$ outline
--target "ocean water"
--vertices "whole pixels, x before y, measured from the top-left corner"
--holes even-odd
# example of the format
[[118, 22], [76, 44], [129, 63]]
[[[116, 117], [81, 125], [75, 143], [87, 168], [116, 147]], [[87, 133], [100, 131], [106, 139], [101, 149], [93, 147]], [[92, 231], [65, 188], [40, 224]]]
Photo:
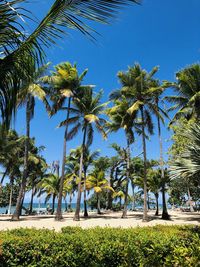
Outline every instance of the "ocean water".
[[[33, 206], [33, 210], [37, 212], [38, 211], [46, 210], [48, 206], [49, 210], [50, 209], [52, 208], [52, 204], [38, 203], [34, 203]], [[8, 210], [8, 206], [6, 207], [0, 207], [0, 214], [6, 214]], [[23, 206], [27, 209], [28, 209], [30, 204], [28, 203], [24, 203]], [[76, 203], [72, 203], [71, 206], [71, 207], [74, 211], [76, 207]], [[11, 212], [9, 213], [13, 214], [15, 210], [15, 206], [12, 206], [11, 208]], [[65, 204], [63, 202], [62, 207], [62, 211], [64, 212], [66, 208]], [[84, 207], [83, 203], [81, 203], [81, 211], [83, 211]], [[141, 206], [136, 206], [136, 209], [143, 209], [143, 207]], [[131, 203], [129, 206], [128, 204], [128, 206], [129, 211], [132, 207]], [[22, 213], [23, 214], [25, 214], [25, 210], [23, 208]], [[57, 203], [55, 203], [55, 211], [57, 207]], [[162, 205], [160, 203], [159, 208], [162, 209]], [[91, 209], [88, 205], [88, 211], [92, 210]], [[154, 205], [150, 207], [153, 209], [155, 205]], [[170, 206], [167, 207], [170, 208]]]

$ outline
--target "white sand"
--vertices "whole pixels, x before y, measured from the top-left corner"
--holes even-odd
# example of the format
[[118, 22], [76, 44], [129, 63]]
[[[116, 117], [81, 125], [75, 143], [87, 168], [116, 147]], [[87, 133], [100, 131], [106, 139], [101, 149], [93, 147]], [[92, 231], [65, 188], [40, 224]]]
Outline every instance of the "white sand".
[[30, 227], [41, 228], [55, 229], [58, 232], [62, 227], [69, 226], [79, 226], [83, 228], [96, 227], [96, 226], [105, 227], [120, 227], [124, 228], [135, 227], [152, 226], [160, 224], [165, 225], [178, 225], [189, 224], [200, 225], [200, 213], [196, 213], [175, 211], [169, 211], [170, 217], [171, 215], [171, 220], [167, 221], [161, 219], [161, 216], [155, 217], [154, 215], [154, 211], [148, 211], [149, 222], [142, 222], [142, 212], [137, 212], [128, 212], [128, 215], [126, 219], [121, 219], [121, 212], [107, 212], [101, 215], [98, 215], [93, 212], [89, 213], [89, 217], [86, 219], [81, 217], [80, 221], [73, 221], [73, 213], [68, 213], [64, 215], [63, 221], [59, 222], [55, 221], [54, 216], [47, 215], [23, 216], [21, 217], [20, 221], [11, 221], [9, 216], [4, 215], [0, 216], [0, 230], [12, 229], [17, 228], [24, 227], [32, 228]]

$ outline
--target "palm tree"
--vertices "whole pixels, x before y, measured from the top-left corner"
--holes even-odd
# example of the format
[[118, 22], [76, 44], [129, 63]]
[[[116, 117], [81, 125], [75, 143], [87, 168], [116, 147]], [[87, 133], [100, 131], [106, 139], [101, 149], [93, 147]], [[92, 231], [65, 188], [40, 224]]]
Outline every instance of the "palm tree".
[[114, 190], [108, 185], [108, 181], [105, 177], [105, 173], [102, 171], [95, 170], [90, 174], [88, 176], [86, 182], [86, 188], [89, 190], [94, 189], [95, 192], [97, 197], [97, 213], [101, 215], [100, 198], [99, 194], [105, 190], [110, 190], [114, 192]]
[[40, 196], [45, 193], [46, 195], [45, 199], [45, 203], [47, 203], [52, 196], [52, 205], [51, 214], [54, 214], [55, 208], [55, 200], [58, 195], [59, 191], [59, 187], [60, 177], [57, 176], [57, 175], [50, 173], [51, 174], [46, 174], [40, 183], [38, 183], [38, 187], [40, 190], [38, 196]]
[[200, 100], [200, 65], [198, 64], [194, 64], [176, 73], [176, 78], [177, 82], [175, 83], [166, 83], [166, 86], [170, 87], [170, 86], [174, 89], [177, 94], [178, 95], [170, 96], [166, 96], [165, 99], [174, 104], [173, 106], [169, 108], [169, 111], [175, 110], [177, 111], [174, 116], [175, 117], [171, 120], [171, 124], [181, 117], [183, 117], [187, 119], [188, 120], [193, 117], [194, 118], [198, 120], [199, 120], [200, 116], [199, 106]]
[[40, 183], [44, 176], [47, 169], [47, 164], [45, 160], [42, 156], [38, 155], [36, 155], [36, 160], [33, 161], [29, 163], [30, 169], [28, 177], [28, 181], [27, 186], [30, 188], [31, 192], [31, 198], [29, 208], [29, 214], [32, 214], [33, 208], [33, 201], [34, 197], [38, 192], [37, 184]]
[[25, 84], [25, 86], [19, 93], [17, 97], [18, 99], [18, 105], [21, 106], [25, 104], [26, 106], [26, 135], [25, 146], [24, 161], [24, 165], [22, 181], [20, 187], [19, 195], [18, 197], [15, 211], [12, 217], [12, 220], [19, 220], [19, 217], [21, 213], [22, 201], [26, 186], [28, 171], [29, 165], [28, 158], [29, 150], [30, 128], [30, 122], [34, 115], [35, 99], [35, 97], [39, 98], [45, 105], [48, 110], [48, 103], [46, 99], [46, 94], [44, 90], [39, 85], [35, 83], [44, 72], [48, 66], [49, 65], [46, 65], [42, 67], [36, 72], [35, 72], [29, 85]]
[[93, 164], [95, 160], [99, 157], [100, 153], [98, 150], [92, 152], [87, 148], [89, 147], [86, 147], [84, 156], [83, 157], [83, 166], [84, 182], [84, 217], [88, 217], [87, 207], [87, 203], [86, 188], [86, 181], [88, 168]]
[[200, 159], [199, 155], [200, 151], [200, 126], [197, 124], [193, 124], [190, 128], [186, 133], [183, 133], [183, 137], [185, 137], [189, 139], [190, 140], [186, 147], [184, 151], [175, 161], [170, 163], [170, 176], [172, 180], [179, 179], [183, 180], [187, 184], [187, 188], [188, 198], [190, 205], [190, 209], [193, 210], [191, 203], [191, 192], [190, 188], [194, 185], [198, 188], [200, 184], [199, 180], [200, 168], [199, 169], [200, 163]]
[[[155, 104], [157, 109], [157, 113], [160, 114], [156, 116], [157, 118], [158, 137], [159, 139], [160, 157], [160, 162], [161, 174], [163, 181], [164, 182], [160, 184], [164, 185], [165, 184], [164, 181], [165, 180], [164, 173], [164, 167], [163, 152], [163, 148], [161, 130], [161, 120], [164, 124], [164, 120], [160, 115], [161, 111], [163, 116], [164, 115], [167, 118], [169, 118], [167, 113], [162, 109], [158, 106], [160, 106], [161, 99], [160, 98], [166, 87], [163, 83], [163, 85], [160, 84], [159, 80], [152, 80], [151, 84], [152, 88], [152, 92], [154, 93]], [[165, 193], [165, 188], [163, 187], [161, 191], [162, 193], [162, 219], [166, 219], [167, 220], [170, 218], [167, 209]]]
[[102, 91], [94, 96], [93, 89], [90, 87], [86, 87], [82, 90], [82, 94], [80, 98], [78, 97], [74, 98], [73, 103], [75, 112], [74, 117], [70, 118], [60, 123], [60, 126], [64, 126], [68, 123], [74, 125], [69, 134], [71, 138], [77, 134], [81, 128], [83, 133], [83, 138], [81, 148], [80, 166], [79, 173], [79, 178], [78, 191], [76, 209], [74, 220], [78, 220], [80, 219], [79, 215], [80, 211], [81, 191], [81, 186], [83, 166], [83, 159], [86, 147], [92, 144], [94, 130], [92, 125], [94, 124], [96, 129], [106, 138], [106, 134], [104, 130], [104, 126], [106, 122], [106, 120], [100, 116], [102, 112], [107, 103], [99, 104], [102, 96]]
[[130, 146], [134, 141], [134, 137], [133, 128], [137, 129], [139, 131], [138, 127], [135, 121], [135, 113], [129, 113], [127, 112], [129, 108], [129, 104], [125, 97], [123, 95], [120, 100], [116, 100], [114, 101], [114, 105], [112, 108], [108, 108], [106, 112], [109, 117], [111, 121], [112, 122], [108, 122], [107, 126], [110, 132], [111, 131], [117, 131], [121, 128], [124, 129], [127, 143], [127, 146], [125, 154], [126, 170], [126, 184], [125, 199], [124, 208], [122, 216], [122, 218], [126, 218], [127, 214], [128, 196], [128, 188], [130, 177]]
[[78, 30], [87, 36], [94, 39], [92, 32], [95, 31], [87, 24], [87, 20], [90, 20], [101, 23], [108, 24], [112, 21], [116, 14], [116, 10], [122, 6], [130, 3], [139, 2], [135, 0], [121, 0], [117, 1], [109, 0], [85, 0], [87, 1], [80, 0], [76, 1], [58, 0], [54, 1], [47, 14], [41, 21], [30, 35], [27, 35], [26, 24], [24, 18], [33, 18], [31, 12], [26, 9], [21, 0], [11, 0], [9, 1], [1, 1], [0, 6], [1, 13], [0, 30], [1, 35], [0, 42], [0, 52], [3, 56], [0, 61], [0, 91], [2, 96], [0, 106], [2, 120], [8, 127], [10, 123], [11, 117], [16, 108], [16, 96], [21, 87], [21, 82], [23, 81], [29, 82], [33, 74], [45, 59], [45, 50], [55, 44], [57, 39], [62, 38], [68, 28]]
[[136, 117], [140, 116], [138, 120], [141, 125], [141, 132], [143, 148], [144, 166], [144, 206], [143, 221], [147, 221], [147, 165], [146, 167], [147, 162], [146, 139], [147, 135], [146, 134], [146, 128], [149, 134], [153, 134], [153, 128], [154, 128], [152, 120], [152, 113], [156, 115], [161, 117], [158, 112], [157, 107], [155, 103], [152, 99], [155, 91], [152, 92], [151, 84], [154, 75], [158, 69], [157, 67], [153, 68], [149, 73], [141, 68], [139, 64], [135, 64], [133, 67], [129, 67], [128, 72], [119, 72], [118, 77], [122, 86], [121, 90], [112, 94], [112, 97], [120, 96], [120, 95], [124, 96], [128, 99], [130, 103], [130, 107], [127, 112], [130, 114], [135, 114], [135, 118]]
[[[73, 97], [77, 96], [82, 89], [81, 83], [83, 79], [87, 72], [86, 70], [79, 76], [77, 71], [76, 64], [73, 65], [68, 62], [59, 64], [55, 68], [57, 72], [53, 72], [51, 76], [46, 76], [41, 79], [45, 84], [46, 82], [50, 86], [49, 91], [50, 97], [53, 102], [52, 115], [56, 114], [60, 110], [67, 110], [66, 121], [68, 121], [70, 116], [71, 102]], [[63, 150], [62, 165], [61, 174], [60, 185], [57, 210], [55, 219], [56, 217], [57, 221], [62, 219], [62, 195], [64, 179], [65, 169], [66, 156], [67, 146], [67, 138], [69, 141], [68, 130], [68, 123], [66, 123], [65, 127], [63, 145]], [[67, 99], [68, 101], [67, 107], [64, 106]]]
[[147, 173], [148, 177], [148, 186], [150, 191], [154, 194], [156, 202], [156, 209], [155, 216], [158, 216], [159, 214], [159, 206], [158, 202], [159, 194], [162, 183], [161, 184], [162, 180], [160, 179], [163, 179], [161, 170], [155, 170], [151, 168], [152, 169], [149, 169]]

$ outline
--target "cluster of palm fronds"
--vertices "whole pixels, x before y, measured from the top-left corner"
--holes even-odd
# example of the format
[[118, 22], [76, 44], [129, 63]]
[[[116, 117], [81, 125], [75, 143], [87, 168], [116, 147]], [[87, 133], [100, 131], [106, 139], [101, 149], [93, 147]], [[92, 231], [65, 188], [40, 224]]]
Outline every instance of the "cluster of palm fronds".
[[17, 93], [20, 89], [22, 83], [28, 83], [36, 69], [44, 61], [45, 55], [45, 49], [55, 44], [56, 39], [63, 37], [67, 28], [77, 29], [86, 35], [92, 38], [93, 37], [91, 28], [85, 21], [90, 20], [103, 23], [109, 23], [116, 14], [116, 10], [121, 6], [133, 2], [140, 2], [135, 0], [116, 0], [118, 1], [98, 0], [94, 1], [90, 0], [55, 0], [53, 4], [50, 8], [46, 16], [37, 25], [34, 31], [30, 34], [26, 34], [26, 25], [25, 20], [33, 19], [33, 16], [29, 10], [25, 9], [26, 0], [2, 0], [0, 3], [0, 52], [1, 56], [0, 63], [0, 108], [2, 117], [2, 121], [9, 125], [12, 114], [15, 110], [16, 106], [16, 97]]

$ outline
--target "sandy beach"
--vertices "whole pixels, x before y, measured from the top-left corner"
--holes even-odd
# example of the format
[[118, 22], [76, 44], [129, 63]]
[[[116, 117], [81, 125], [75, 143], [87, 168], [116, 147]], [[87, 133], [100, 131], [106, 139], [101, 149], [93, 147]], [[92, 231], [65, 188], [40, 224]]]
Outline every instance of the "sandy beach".
[[0, 230], [14, 229], [22, 227], [25, 228], [32, 228], [32, 227], [40, 229], [43, 228], [53, 229], [56, 231], [60, 231], [62, 227], [69, 226], [79, 226], [83, 228], [87, 228], [99, 226], [100, 227], [120, 227], [124, 228], [135, 227], [152, 226], [160, 224], [165, 225], [182, 225], [187, 224], [200, 225], [200, 213], [196, 213], [176, 211], [170, 211], [171, 220], [167, 221], [161, 219], [161, 216], [154, 216], [154, 211], [148, 211], [149, 222], [142, 222], [142, 211], [135, 211], [133, 212], [128, 212], [128, 215], [126, 219], [121, 219], [121, 212], [108, 212], [98, 215], [93, 212], [89, 213], [89, 217], [87, 218], [81, 217], [80, 221], [73, 221], [73, 213], [64, 214], [64, 219], [59, 222], [55, 221], [54, 216], [46, 215], [24, 216], [21, 217], [20, 221], [11, 221], [11, 216], [1, 215], [0, 218]]

